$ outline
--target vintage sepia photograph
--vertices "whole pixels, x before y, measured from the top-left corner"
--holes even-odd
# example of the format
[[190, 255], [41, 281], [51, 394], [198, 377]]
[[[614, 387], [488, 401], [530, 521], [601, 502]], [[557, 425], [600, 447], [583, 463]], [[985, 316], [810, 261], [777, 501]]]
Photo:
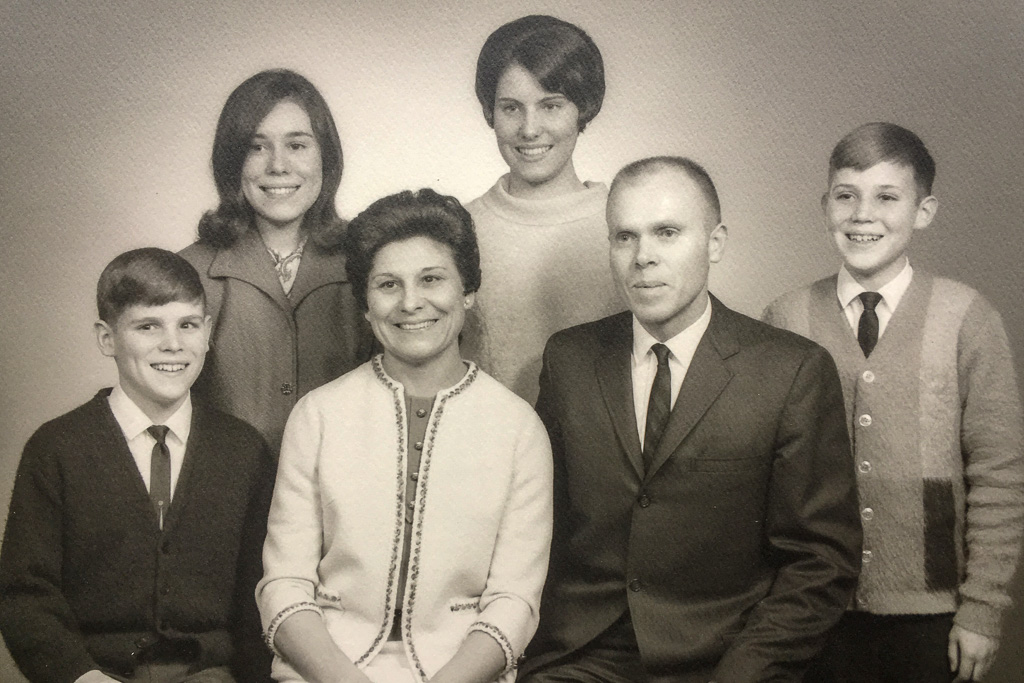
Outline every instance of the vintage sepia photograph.
[[4, 322], [0, 369], [0, 681], [14, 683], [348, 681], [384, 683], [631, 681], [650, 683], [1024, 681], [1024, 238], [1024, 4], [1017, 0], [815, 2], [811, 0], [550, 0], [441, 2], [4, 0], [0, 8], [0, 317]]

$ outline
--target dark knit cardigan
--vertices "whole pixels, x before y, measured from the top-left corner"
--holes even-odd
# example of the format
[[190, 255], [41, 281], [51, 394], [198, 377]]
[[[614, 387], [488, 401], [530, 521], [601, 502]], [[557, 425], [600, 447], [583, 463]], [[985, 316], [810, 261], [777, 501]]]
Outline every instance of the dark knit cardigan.
[[33, 682], [69, 683], [92, 668], [125, 674], [134, 668], [138, 651], [162, 638], [187, 638], [197, 642], [203, 667], [230, 664], [238, 681], [260, 681], [268, 678], [270, 657], [263, 645], [253, 592], [262, 572], [261, 556], [273, 479], [272, 462], [265, 443], [256, 430], [240, 420], [196, 403], [182, 469], [162, 533], [149, 495], [120, 428], [108, 405], [108, 388], [82, 406], [42, 426], [27, 443], [17, 473], [0, 561], [0, 629], [19, 668]]
[[1017, 565], [1024, 519], [1024, 429], [1020, 399], [1007, 338], [997, 312], [974, 290], [960, 283], [917, 271], [869, 359], [865, 359], [837, 299], [835, 275], [779, 298], [765, 310], [765, 321], [804, 335], [824, 346], [833, 355], [840, 372], [855, 454], [864, 534], [864, 555], [854, 608], [877, 614], [928, 614], [955, 612], [956, 623], [978, 633], [998, 636], [1001, 614], [1009, 605], [1008, 584]]

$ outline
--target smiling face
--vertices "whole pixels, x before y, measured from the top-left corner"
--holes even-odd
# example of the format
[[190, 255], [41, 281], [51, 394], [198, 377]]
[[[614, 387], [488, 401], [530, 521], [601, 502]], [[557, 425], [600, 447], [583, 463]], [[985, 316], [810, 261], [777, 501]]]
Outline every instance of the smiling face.
[[926, 228], [931, 222], [937, 208], [937, 200], [931, 196], [920, 199], [912, 167], [885, 161], [863, 170], [844, 168], [835, 171], [823, 201], [826, 226], [848, 270], [861, 285], [875, 292], [900, 273], [906, 262], [906, 251], [914, 230]]
[[668, 340], [692, 324], [703, 312], [708, 301], [707, 286], [710, 263], [719, 262], [724, 252], [726, 229], [722, 224], [714, 224], [707, 201], [697, 184], [683, 170], [669, 168], [652, 171], [639, 177], [624, 180], [615, 186], [608, 200], [607, 211], [610, 245], [610, 262], [615, 281], [630, 309], [645, 329], [660, 341]]
[[401, 382], [404, 369], [449, 363], [454, 367], [462, 367], [458, 344], [458, 336], [462, 329], [466, 312], [472, 305], [475, 297], [474, 293], [466, 294], [450, 247], [424, 235], [386, 244], [377, 252], [368, 279], [366, 318], [384, 349], [384, 361], [388, 372]]
[[128, 396], [157, 424], [163, 422], [181, 406], [203, 366], [207, 350], [210, 330], [203, 304], [200, 300], [195, 302], [174, 302], [157, 306], [132, 305], [126, 308], [112, 325], [101, 320], [95, 324], [98, 344], [103, 355], [114, 358], [118, 371], [120, 385]]
[[512, 196], [538, 198], [557, 196], [577, 190], [581, 185], [573, 166], [572, 157], [578, 135], [579, 113], [576, 105], [563, 95], [547, 91], [529, 71], [517, 64], [511, 64], [498, 81], [495, 97], [493, 125], [500, 153], [510, 168], [509, 192]]
[[320, 148], [313, 132], [309, 117], [299, 104], [289, 100], [282, 100], [270, 111], [257, 128], [242, 168], [242, 192], [255, 212], [257, 227], [262, 231], [275, 228], [297, 228], [308, 210], [318, 198], [322, 184], [322, 164]]

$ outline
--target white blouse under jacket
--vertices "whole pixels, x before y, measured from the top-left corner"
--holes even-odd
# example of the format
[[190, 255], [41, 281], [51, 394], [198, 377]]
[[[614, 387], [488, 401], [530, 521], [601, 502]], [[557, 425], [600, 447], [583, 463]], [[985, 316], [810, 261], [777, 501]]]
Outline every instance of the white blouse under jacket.
[[[502, 681], [514, 680], [516, 661], [536, 631], [540, 598], [548, 563], [552, 518], [552, 469], [550, 447], [543, 424], [529, 405], [473, 364], [459, 384], [438, 394], [430, 414], [420, 462], [401, 627], [405, 651], [420, 681], [432, 677], [456, 652], [470, 631], [481, 630], [494, 638], [506, 655]], [[403, 386], [385, 374], [380, 356], [306, 395], [295, 406], [285, 430], [263, 557], [265, 573], [255, 592], [268, 643], [272, 648], [276, 629], [286, 617], [303, 609], [321, 613], [330, 636], [353, 662], [365, 667], [381, 649], [392, 629], [405, 529], [407, 442], [406, 406]], [[279, 655], [272, 671], [278, 681], [302, 680]]]

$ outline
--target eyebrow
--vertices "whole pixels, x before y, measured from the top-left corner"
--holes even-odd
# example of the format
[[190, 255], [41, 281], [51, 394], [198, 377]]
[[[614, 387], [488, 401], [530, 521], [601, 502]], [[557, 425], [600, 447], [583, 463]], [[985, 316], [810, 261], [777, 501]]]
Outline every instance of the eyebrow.
[[[304, 137], [308, 137], [312, 138], [314, 137], [313, 133], [309, 132], [301, 131], [292, 131], [285, 133], [284, 138]], [[265, 138], [270, 137], [266, 134], [257, 132], [253, 134], [253, 139]]]

